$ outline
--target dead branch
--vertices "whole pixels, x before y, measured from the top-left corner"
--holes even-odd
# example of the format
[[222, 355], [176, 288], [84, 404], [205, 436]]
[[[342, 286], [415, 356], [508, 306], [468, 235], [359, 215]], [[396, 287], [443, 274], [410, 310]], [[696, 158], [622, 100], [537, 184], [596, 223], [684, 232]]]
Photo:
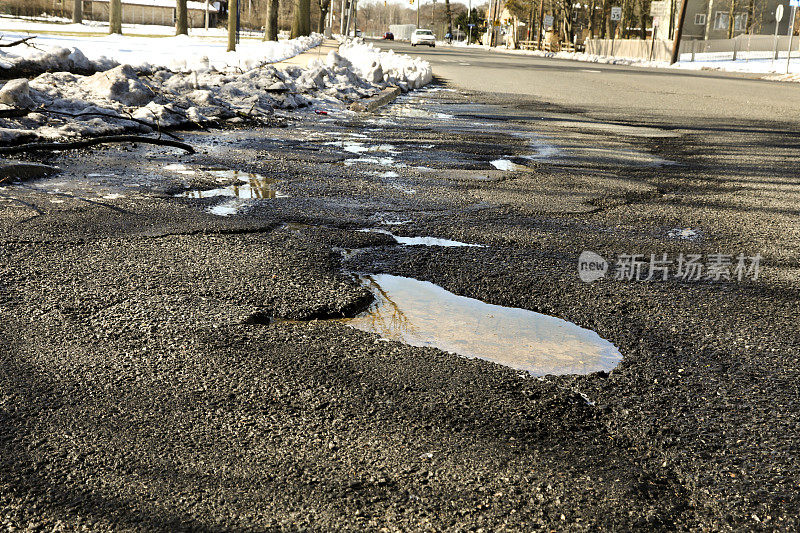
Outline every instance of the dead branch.
[[103, 144], [110, 143], [138, 142], [146, 144], [175, 147], [183, 150], [190, 154], [196, 153], [193, 147], [185, 143], [173, 140], [154, 138], [136, 135], [115, 135], [113, 136], [105, 136], [81, 140], [72, 142], [56, 143], [30, 143], [6, 147], [0, 147], [0, 154], [11, 154], [31, 152], [50, 151], [59, 151], [77, 149]]
[[0, 109], [0, 118], [19, 118], [27, 116], [30, 112], [30, 110], [23, 108], [9, 108], [5, 109]]
[[12, 47], [17, 45], [26, 43], [26, 42], [35, 38], [35, 36], [30, 36], [25, 38], [17, 40], [10, 43], [0, 43], [0, 48]]

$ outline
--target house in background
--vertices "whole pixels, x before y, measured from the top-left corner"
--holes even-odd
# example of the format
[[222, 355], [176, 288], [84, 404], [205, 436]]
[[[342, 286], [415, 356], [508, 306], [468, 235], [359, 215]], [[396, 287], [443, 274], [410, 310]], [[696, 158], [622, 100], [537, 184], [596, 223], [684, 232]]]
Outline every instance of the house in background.
[[[122, 0], [122, 22], [128, 24], [149, 24], [171, 26], [175, 25], [176, 15], [176, 0]], [[109, 0], [84, 0], [84, 12], [88, 18], [96, 20], [108, 20], [109, 10]], [[206, 3], [198, 1], [187, 1], [189, 28], [199, 28], [205, 26]], [[218, 2], [208, 2], [209, 25], [215, 27], [220, 10]]]
[[[729, 39], [730, 8], [731, 0], [688, 0], [683, 33], [683, 39]], [[750, 25], [751, 33], [761, 35], [774, 35], [776, 27], [775, 13], [778, 5], [784, 5], [784, 16], [778, 25], [778, 35], [787, 35], [791, 10], [788, 0], [767, 0], [753, 3], [753, 18]], [[733, 37], [746, 33], [748, 29], [748, 15], [749, 3], [745, 0], [735, 2], [733, 13]], [[656, 31], [656, 38], [668, 40], [671, 38], [668, 21], [672, 15], [670, 11], [679, 9], [680, 1], [674, 2], [665, 0], [665, 7]], [[673, 15], [677, 20], [677, 12]]]

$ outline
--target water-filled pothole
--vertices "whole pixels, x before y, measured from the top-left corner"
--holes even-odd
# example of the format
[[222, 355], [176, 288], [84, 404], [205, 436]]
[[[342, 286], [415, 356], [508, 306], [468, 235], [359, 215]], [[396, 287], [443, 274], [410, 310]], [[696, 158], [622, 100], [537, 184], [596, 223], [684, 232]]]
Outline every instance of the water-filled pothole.
[[206, 190], [188, 190], [175, 195], [176, 197], [199, 198], [227, 197], [245, 199], [271, 199], [287, 197], [277, 189], [275, 185], [279, 180], [265, 177], [254, 173], [246, 173], [235, 170], [212, 170], [207, 173], [221, 181], [235, 181], [232, 184], [217, 188]]
[[433, 237], [422, 236], [412, 237], [403, 237], [395, 235], [388, 231], [379, 229], [370, 228], [357, 230], [361, 232], [366, 232], [379, 233], [391, 236], [398, 244], [409, 246], [430, 246], [453, 247], [484, 247], [483, 245], [466, 243], [448, 239]]
[[414, 346], [431, 346], [463, 356], [488, 360], [536, 375], [557, 374], [586, 374], [598, 371], [610, 371], [618, 364], [622, 357], [616, 347], [595, 332], [558, 318], [522, 309], [503, 307], [456, 295], [432, 283], [386, 274], [361, 276], [362, 283], [372, 291], [376, 300], [368, 310], [355, 318], [347, 320], [347, 324], [357, 329], [378, 334], [383, 338], [399, 341]]

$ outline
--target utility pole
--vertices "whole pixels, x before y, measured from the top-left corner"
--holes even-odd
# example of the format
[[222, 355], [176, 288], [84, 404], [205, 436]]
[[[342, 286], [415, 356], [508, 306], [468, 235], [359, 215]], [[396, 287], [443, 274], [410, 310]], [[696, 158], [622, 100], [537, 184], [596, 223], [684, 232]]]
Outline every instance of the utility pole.
[[681, 0], [681, 6], [679, 14], [677, 27], [675, 29], [675, 34], [671, 59], [670, 64], [673, 64], [677, 62], [679, 58], [679, 52], [685, 18], [686, 14], [687, 0]]
[[796, 7], [797, 6], [793, 5], [789, 21], [789, 27], [788, 31], [789, 37], [789, 42], [787, 54], [786, 74], [789, 73], [791, 54], [793, 43], [794, 26], [795, 22], [796, 12]]
[[341, 4], [340, 21], [340, 34], [345, 37], [345, 13], [347, 8], [346, 1], [347, 0], [342, 0]]
[[420, 6], [421, 0], [415, 0], [417, 5], [416, 6], [416, 25], [419, 30], [420, 24]]
[[209, 28], [209, 1], [211, 0], [205, 0], [205, 16], [204, 23], [206, 32]]

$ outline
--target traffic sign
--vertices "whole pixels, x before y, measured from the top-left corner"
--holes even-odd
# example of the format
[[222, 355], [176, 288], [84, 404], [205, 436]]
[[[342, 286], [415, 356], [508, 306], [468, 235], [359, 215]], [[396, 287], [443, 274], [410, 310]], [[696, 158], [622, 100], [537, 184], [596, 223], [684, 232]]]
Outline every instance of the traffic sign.
[[789, 2], [789, 6], [792, 7], [800, 7], [800, 0], [790, 0]]
[[553, 25], [554, 19], [552, 15], [546, 15], [544, 18], [543, 23], [545, 28], [548, 29], [552, 27]]
[[782, 4], [778, 5], [775, 12], [775, 16], [776, 22], [780, 22], [782, 20], [784, 12], [784, 8]]
[[650, 15], [654, 17], [666, 17], [668, 8], [666, 0], [661, 0], [659, 1], [653, 1], [650, 6]]
[[[613, 21], [620, 21], [621, 19], [622, 12], [622, 8], [620, 7], [612, 7], [611, 9], [610, 20]], [[790, 0], [793, 1], [800, 1], [800, 0]]]
[[475, 27], [475, 24], [468, 24], [468, 27], [471, 28]]

